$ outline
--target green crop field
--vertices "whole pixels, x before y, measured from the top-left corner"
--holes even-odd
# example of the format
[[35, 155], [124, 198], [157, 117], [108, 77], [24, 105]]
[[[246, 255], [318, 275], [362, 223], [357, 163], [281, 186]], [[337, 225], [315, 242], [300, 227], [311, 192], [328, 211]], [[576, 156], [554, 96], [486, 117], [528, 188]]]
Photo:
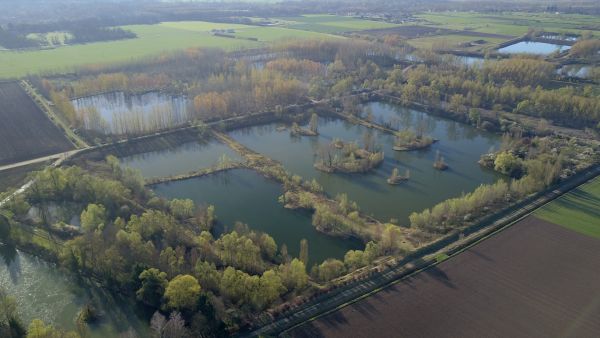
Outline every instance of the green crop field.
[[460, 44], [472, 42], [479, 40], [484, 40], [486, 43], [473, 45], [472, 47], [466, 47], [461, 49], [473, 51], [488, 47], [494, 46], [502, 42], [506, 41], [506, 39], [468, 36], [455, 34], [450, 34], [448, 35], [442, 35], [419, 38], [409, 40], [408, 43], [416, 48], [425, 49], [430, 49], [436, 46], [442, 47], [446, 49], [457, 47]]
[[600, 238], [600, 177], [578, 188], [564, 196], [538, 210], [534, 215], [545, 220], [565, 227], [589, 236]]
[[538, 13], [517, 13], [485, 14], [461, 12], [445, 12], [441, 13], [431, 13], [416, 15], [421, 19], [425, 20], [431, 25], [442, 28], [473, 31], [485, 33], [502, 34], [517, 36], [527, 33], [530, 28], [541, 29], [552, 32], [561, 33], [574, 33], [579, 34], [583, 31], [595, 27], [600, 30], [600, 17], [588, 15], [566, 14]]
[[[165, 22], [157, 25], [143, 25], [123, 26], [139, 35], [134, 39], [94, 43], [79, 45], [65, 46], [54, 49], [23, 51], [0, 51], [0, 78], [20, 77], [29, 74], [67, 72], [84, 65], [126, 62], [166, 52], [194, 47], [211, 47], [229, 50], [258, 47], [264, 43], [293, 38], [335, 38], [332, 35], [278, 27], [266, 27], [204, 22]], [[214, 36], [209, 33], [213, 29], [234, 29], [234, 35], [240, 39]], [[241, 38], [256, 38], [260, 41], [250, 41]]]
[[331, 15], [302, 15], [304, 16], [276, 18], [276, 20], [288, 28], [310, 31], [324, 33], [339, 33], [372, 29], [378, 29], [395, 27], [399, 25], [378, 21], [370, 20], [365, 20], [357, 18]]

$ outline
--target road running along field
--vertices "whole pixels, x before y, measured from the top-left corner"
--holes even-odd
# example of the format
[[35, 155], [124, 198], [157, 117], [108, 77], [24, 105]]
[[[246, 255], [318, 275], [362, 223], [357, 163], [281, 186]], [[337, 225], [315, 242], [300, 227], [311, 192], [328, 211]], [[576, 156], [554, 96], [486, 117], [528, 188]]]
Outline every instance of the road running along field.
[[[285, 39], [328, 38], [340, 38], [333, 35], [303, 30], [292, 29], [281, 27], [266, 27], [221, 23], [195, 21], [193, 22], [165, 22], [153, 25], [134, 25], [122, 27], [136, 33], [138, 37], [131, 39], [66, 46], [44, 50], [16, 51], [0, 51], [0, 78], [15, 78], [38, 73], [61, 73], [68, 72], [85, 65], [127, 62], [167, 52], [195, 47], [218, 48], [229, 50], [234, 50], [259, 47], [272, 42]], [[235, 38], [216, 36], [211, 34], [212, 29], [233, 29]]]
[[0, 166], [7, 164], [24, 161], [53, 154], [64, 152], [74, 148], [72, 144], [39, 108], [17, 82], [5, 82], [0, 84], [0, 130]]
[[294, 337], [525, 337], [593, 337], [600, 331], [600, 271], [597, 266], [600, 255], [600, 240], [545, 221], [534, 216], [530, 216], [498, 234], [435, 266], [401, 281], [395, 285], [330, 314], [303, 325], [283, 335]]

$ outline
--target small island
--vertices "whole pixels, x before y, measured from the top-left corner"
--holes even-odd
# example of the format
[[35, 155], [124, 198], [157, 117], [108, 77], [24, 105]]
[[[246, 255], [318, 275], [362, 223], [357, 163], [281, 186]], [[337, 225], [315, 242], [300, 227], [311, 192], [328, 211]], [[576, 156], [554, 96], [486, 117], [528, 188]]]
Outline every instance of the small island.
[[447, 163], [445, 161], [443, 156], [441, 156], [439, 150], [438, 150], [436, 154], [436, 159], [434, 162], [433, 167], [438, 170], [443, 171], [448, 169], [449, 167]]
[[394, 168], [391, 175], [387, 180], [387, 183], [391, 185], [397, 185], [405, 181], [409, 180], [410, 176], [410, 172], [407, 168], [405, 175], [400, 175], [399, 172], [398, 168]]
[[367, 149], [358, 147], [357, 143], [344, 143], [338, 140], [337, 142], [333, 142], [320, 149], [314, 167], [318, 170], [331, 173], [335, 172], [350, 173], [364, 173], [369, 171], [380, 165], [384, 159], [384, 155], [383, 151], [371, 151]]
[[404, 130], [396, 133], [396, 138], [393, 146], [393, 150], [398, 151], [408, 151], [422, 149], [429, 147], [432, 144], [438, 140], [436, 140], [420, 133], [416, 133], [411, 130]]
[[318, 130], [318, 115], [314, 113], [313, 113], [309, 122], [309, 124], [308, 128], [309, 129], [300, 127], [296, 122], [293, 123], [290, 129], [290, 134], [293, 136], [317, 136], [319, 135]]

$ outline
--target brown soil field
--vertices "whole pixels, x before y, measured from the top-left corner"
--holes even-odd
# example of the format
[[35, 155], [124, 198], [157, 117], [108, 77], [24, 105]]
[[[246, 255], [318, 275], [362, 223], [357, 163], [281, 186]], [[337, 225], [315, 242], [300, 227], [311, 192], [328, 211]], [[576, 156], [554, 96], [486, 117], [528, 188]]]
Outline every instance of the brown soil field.
[[600, 241], [530, 216], [511, 227], [451, 258], [364, 299], [283, 334], [294, 337], [599, 337], [600, 330]]
[[405, 38], [410, 39], [427, 36], [438, 35], [458, 34], [460, 35], [486, 38], [494, 38], [511, 39], [515, 36], [488, 33], [484, 33], [472, 31], [454, 30], [429, 26], [410, 25], [408, 26], [401, 26], [390, 28], [366, 30], [361, 32], [377, 36], [382, 36], [390, 34], [397, 34]]
[[6, 82], [0, 84], [0, 165], [14, 163], [63, 152], [74, 148], [68, 140], [40, 109], [16, 82]]

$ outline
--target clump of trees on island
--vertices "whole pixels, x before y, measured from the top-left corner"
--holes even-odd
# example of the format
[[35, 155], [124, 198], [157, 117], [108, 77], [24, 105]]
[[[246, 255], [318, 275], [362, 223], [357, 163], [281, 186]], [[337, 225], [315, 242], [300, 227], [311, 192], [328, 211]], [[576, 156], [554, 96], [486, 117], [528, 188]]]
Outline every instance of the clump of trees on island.
[[295, 122], [294, 121], [290, 129], [290, 134], [293, 136], [317, 136], [319, 135], [318, 130], [318, 116], [316, 113], [312, 113], [309, 123], [309, 124], [308, 128], [302, 128]]
[[410, 179], [410, 172], [407, 168], [404, 175], [400, 175], [399, 170], [398, 168], [394, 168], [391, 175], [390, 176], [387, 180], [387, 183], [391, 185], [396, 185], [401, 183]]
[[406, 151], [422, 149], [429, 147], [430, 145], [434, 143], [434, 139], [430, 137], [419, 134], [411, 130], [404, 130], [396, 133], [395, 141], [393, 146], [393, 150], [398, 151]]
[[316, 169], [327, 172], [358, 173], [364, 173], [369, 171], [380, 165], [384, 159], [384, 155], [383, 151], [378, 151], [367, 143], [363, 148], [359, 147], [355, 142], [346, 143], [336, 139], [336, 141], [320, 147], [315, 164], [314, 165]]

